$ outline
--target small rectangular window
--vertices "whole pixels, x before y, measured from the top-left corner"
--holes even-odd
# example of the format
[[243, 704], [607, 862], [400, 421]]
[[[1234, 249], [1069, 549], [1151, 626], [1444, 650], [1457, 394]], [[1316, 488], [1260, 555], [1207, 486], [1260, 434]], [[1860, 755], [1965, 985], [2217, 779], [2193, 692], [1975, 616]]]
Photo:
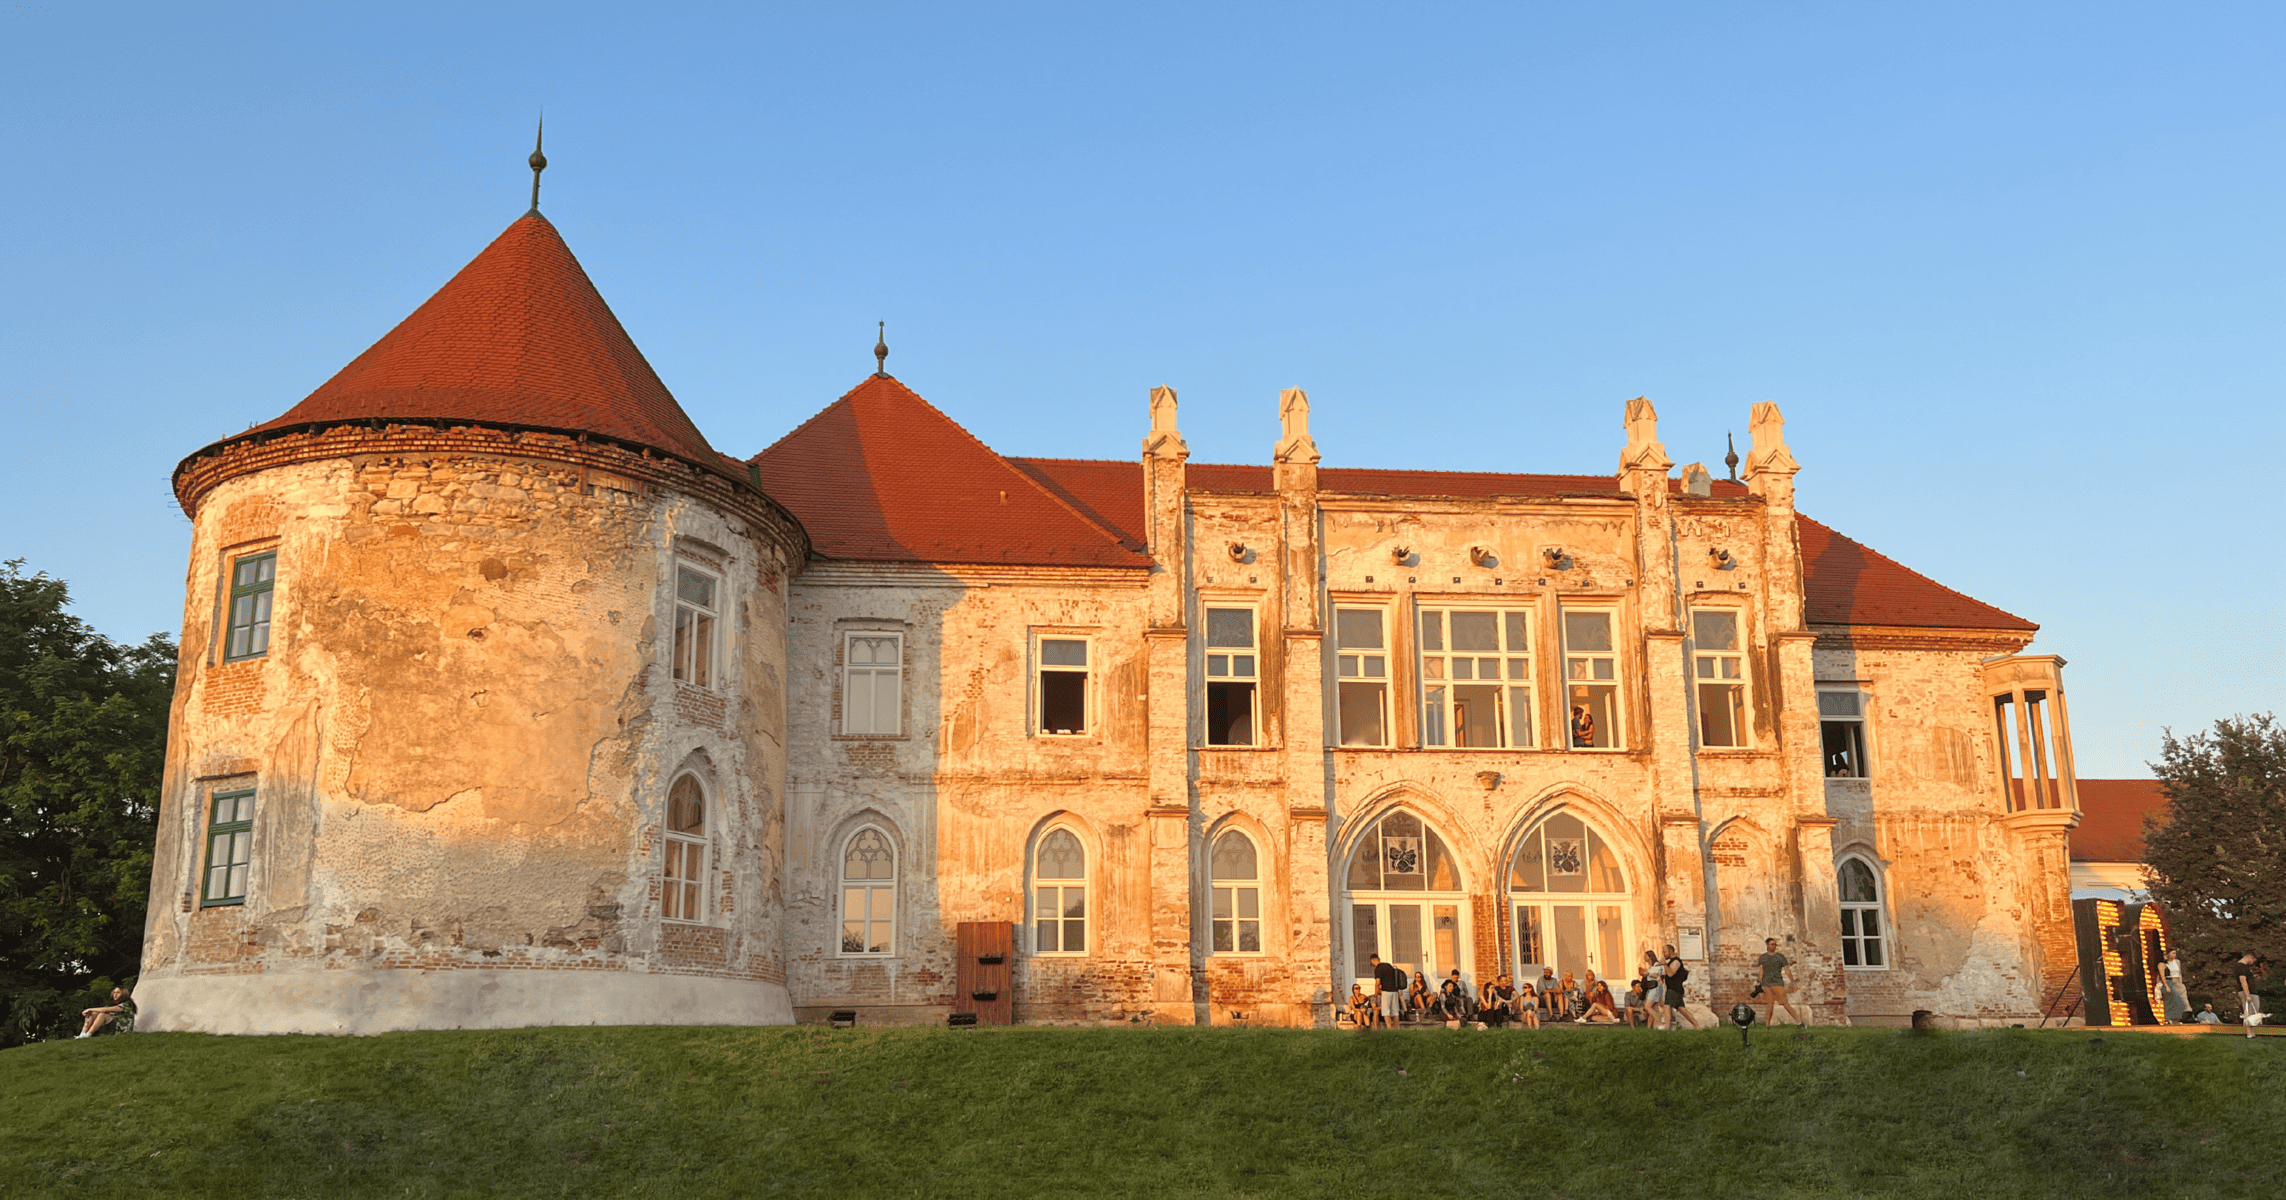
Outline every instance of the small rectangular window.
[[1420, 664], [1424, 701], [1422, 745], [1432, 747], [1485, 748], [1534, 746], [1530, 614], [1524, 611], [1422, 609]]
[[1211, 608], [1206, 609], [1206, 705], [1207, 715], [1206, 744], [1218, 746], [1250, 746], [1256, 743], [1256, 704], [1259, 674], [1254, 611], [1250, 608]]
[[226, 662], [265, 655], [269, 644], [272, 608], [275, 583], [276, 553], [272, 551], [236, 559], [232, 566], [225, 655]]
[[1867, 750], [1865, 694], [1855, 689], [1843, 690], [1819, 690], [1818, 699], [1825, 775], [1830, 778], [1864, 778], [1869, 776], [1870, 764]]
[[1076, 736], [1088, 733], [1089, 642], [1084, 638], [1042, 637], [1039, 641], [1038, 669], [1039, 733], [1052, 736]]
[[1733, 609], [1693, 609], [1690, 614], [1693, 670], [1698, 710], [1701, 747], [1742, 748], [1749, 744], [1743, 647], [1740, 630], [1741, 614]]
[[673, 644], [673, 678], [705, 688], [713, 686], [718, 582], [713, 576], [685, 564], [678, 564], [676, 570], [676, 599]]
[[1608, 610], [1566, 610], [1562, 613], [1569, 746], [1579, 749], [1610, 749], [1624, 746], [1619, 695], [1618, 657], [1614, 632], [1615, 613]]
[[850, 736], [898, 736], [901, 731], [900, 691], [901, 673], [901, 636], [896, 634], [852, 633], [845, 638], [842, 710], [842, 733]]
[[1336, 608], [1335, 617], [1337, 679], [1338, 745], [1350, 747], [1383, 747], [1388, 745], [1388, 660], [1385, 630], [1386, 612], [1378, 608]]
[[202, 889], [202, 905], [240, 904], [246, 899], [249, 874], [254, 797], [252, 789], [214, 793], [211, 799], [207, 841], [206, 864]]

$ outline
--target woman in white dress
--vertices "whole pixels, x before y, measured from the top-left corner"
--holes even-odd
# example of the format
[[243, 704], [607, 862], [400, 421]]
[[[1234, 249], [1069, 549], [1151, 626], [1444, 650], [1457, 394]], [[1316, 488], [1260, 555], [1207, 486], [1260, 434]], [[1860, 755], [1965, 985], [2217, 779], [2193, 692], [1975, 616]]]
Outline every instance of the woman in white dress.
[[2168, 949], [2162, 963], [2159, 989], [2165, 1022], [2171, 1024], [2186, 1020], [2189, 1010], [2179, 950]]

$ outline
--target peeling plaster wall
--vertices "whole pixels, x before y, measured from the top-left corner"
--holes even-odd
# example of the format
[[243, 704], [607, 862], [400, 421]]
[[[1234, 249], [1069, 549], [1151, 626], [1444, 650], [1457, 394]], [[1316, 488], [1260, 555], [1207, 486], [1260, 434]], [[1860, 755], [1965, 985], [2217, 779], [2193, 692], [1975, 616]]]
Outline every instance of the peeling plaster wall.
[[[1028, 850], [1045, 823], [1059, 815], [1087, 842], [1091, 878], [1090, 953], [1085, 959], [1017, 957], [1018, 1020], [1094, 1019], [1139, 1006], [1151, 932], [1143, 770], [1142, 592], [1138, 572], [838, 566], [822, 563], [793, 586], [789, 640], [791, 658], [787, 945], [794, 1004], [805, 1013], [856, 1007], [871, 1019], [938, 1020], [955, 1007], [954, 930], [963, 921], [1025, 922]], [[867, 825], [885, 831], [897, 853], [897, 930], [889, 956], [843, 954], [840, 944], [841, 869], [850, 838]], [[848, 634], [895, 632], [903, 638], [900, 734], [885, 737], [843, 735], [844, 651]], [[1090, 638], [1089, 733], [1076, 737], [1036, 736], [1033, 643], [1041, 632]]]
[[[1935, 636], [1840, 660], [1797, 623], [1803, 606], [1789, 514], [1759, 497], [1673, 497], [1654, 507], [1624, 495], [1479, 500], [1190, 490], [1154, 521], [1154, 573], [826, 564], [795, 585], [792, 618], [787, 940], [794, 1004], [809, 1017], [850, 1006], [881, 1020], [935, 1020], [966, 1005], [954, 994], [953, 929], [961, 920], [1017, 923], [1016, 1010], [1019, 1021], [1324, 1024], [1370, 948], [1353, 946], [1345, 891], [1348, 856], [1370, 821], [1400, 806], [1422, 815], [1453, 848], [1465, 891], [1460, 967], [1471, 986], [1519, 965], [1507, 862], [1530, 827], [1559, 810], [1579, 814], [1608, 839], [1627, 871], [1622, 982], [1641, 953], [1700, 929], [1706, 949], [1688, 988], [1702, 1020], [1748, 996], [1765, 936], [1777, 936], [1796, 967], [1794, 999], [1823, 1021], [1880, 1020], [1922, 1006], [1964, 1021], [2021, 1018], [2043, 966], [2039, 915], [2023, 902], [2064, 869], [1996, 820], [1993, 765], [1980, 737], [1979, 659], [2017, 646], [2006, 638], [1966, 649]], [[1445, 603], [1532, 613], [1536, 745], [1503, 749], [1421, 749], [1416, 612]], [[1567, 746], [1560, 615], [1573, 604], [1615, 612], [1627, 748], [1595, 753]], [[1385, 606], [1392, 747], [1337, 748], [1332, 607]], [[1260, 720], [1252, 747], [1205, 746], [1204, 608], [1241, 603], [1258, 611]], [[1091, 952], [1080, 958], [1030, 954], [1029, 862], [1037, 837], [1054, 820], [1067, 821], [1089, 849]], [[1696, 748], [1697, 709], [1685, 632], [1694, 607], [1740, 613], [1751, 731], [1746, 748]], [[899, 853], [898, 945], [890, 956], [844, 955], [838, 948], [840, 861], [851, 834], [868, 823], [889, 831]], [[1881, 845], [1898, 898], [1891, 971], [1843, 971], [1834, 878], [1836, 856], [1858, 843]], [[888, 739], [840, 736], [844, 637], [868, 629], [906, 637], [902, 734]], [[1095, 732], [1075, 740], [1036, 735], [1033, 637], [1043, 629], [1095, 638]], [[1208, 856], [1214, 837], [1235, 827], [1255, 840], [1261, 869], [1263, 953], [1210, 954]], [[1870, 679], [1879, 700], [1873, 781], [1824, 781], [1814, 691], [1823, 679]]]
[[[334, 458], [276, 466], [225, 480], [202, 497], [195, 517], [179, 680], [140, 995], [151, 1028], [322, 1032], [533, 1023], [736, 1022], [790, 1019], [777, 936], [782, 830], [785, 542], [698, 500], [633, 476], [496, 454]], [[701, 777], [710, 801], [703, 920], [663, 922], [658, 891], [666, 788], [685, 769]], [[674, 682], [667, 658], [676, 561], [697, 563], [723, 577], [715, 687]], [[255, 789], [254, 863], [244, 904], [201, 905], [207, 800], [219, 788]], [[261, 658], [223, 663], [217, 644], [230, 561], [266, 549], [278, 553], [270, 646]]]
[[1889, 965], [1883, 969], [1848, 969], [1849, 1013], [1858, 1020], [1901, 1021], [1918, 1008], [1970, 1021], [2002, 1021], [2037, 1014], [2072, 968], [2068, 876], [2061, 837], [2011, 828], [1993, 751], [1990, 702], [1978, 671], [1995, 647], [1917, 647], [1837, 629], [1825, 631], [1815, 655], [1819, 681], [1857, 683], [1869, 695], [1870, 778], [1825, 781], [1835, 855], [1859, 852], [1880, 870], [1891, 940]]

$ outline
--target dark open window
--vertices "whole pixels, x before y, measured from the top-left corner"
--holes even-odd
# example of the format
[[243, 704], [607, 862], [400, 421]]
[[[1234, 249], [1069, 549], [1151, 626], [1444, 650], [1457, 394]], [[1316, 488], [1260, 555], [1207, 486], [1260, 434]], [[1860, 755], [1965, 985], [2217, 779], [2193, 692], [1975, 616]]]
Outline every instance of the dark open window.
[[1052, 735], [1078, 735], [1088, 733], [1087, 720], [1088, 642], [1075, 638], [1041, 638], [1040, 643], [1039, 695], [1040, 699], [1039, 733]]
[[1207, 718], [1206, 741], [1209, 745], [1246, 746], [1255, 744], [1255, 715], [1258, 673], [1253, 610], [1245, 608], [1208, 608], [1207, 613]]

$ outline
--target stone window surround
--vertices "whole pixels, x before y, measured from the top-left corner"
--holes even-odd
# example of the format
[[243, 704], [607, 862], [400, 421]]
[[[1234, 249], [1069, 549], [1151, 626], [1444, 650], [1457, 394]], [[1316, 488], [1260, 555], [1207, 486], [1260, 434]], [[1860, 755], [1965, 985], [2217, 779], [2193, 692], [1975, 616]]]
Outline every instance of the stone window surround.
[[[708, 556], [691, 552], [678, 537], [665, 582], [668, 608], [667, 641], [669, 676], [675, 685], [711, 693], [726, 692], [725, 666], [731, 657], [727, 652], [728, 633], [734, 623], [725, 617], [730, 610], [729, 574]], [[678, 628], [682, 610], [686, 605], [680, 594], [681, 573], [687, 569], [705, 576], [715, 584], [707, 649], [708, 659], [705, 683], [681, 677], [674, 635]]]
[[[1084, 959], [1092, 956], [1101, 931], [1108, 926], [1096, 906], [1097, 896], [1090, 876], [1099, 856], [1085, 829], [1067, 816], [1049, 820], [1026, 849], [1025, 874], [1026, 934], [1031, 943], [1030, 955], [1039, 958]], [[1038, 948], [1037, 925], [1041, 918], [1038, 909], [1038, 892], [1044, 885], [1059, 888], [1059, 905], [1063, 902], [1062, 892], [1076, 888], [1082, 896], [1083, 948], [1076, 951], [1063, 949], [1044, 951]], [[1079, 881], [1059, 880], [1043, 881], [1038, 874], [1039, 855], [1047, 840], [1058, 832], [1066, 833], [1078, 844], [1082, 860]]]
[[[846, 617], [833, 619], [830, 627], [832, 636], [831, 693], [828, 715], [829, 740], [854, 742], [911, 741], [914, 722], [911, 698], [913, 623], [893, 618]], [[847, 682], [847, 653], [850, 636], [892, 634], [899, 639], [898, 734], [852, 734], [844, 731], [844, 706]]]
[[[1219, 751], [1278, 750], [1267, 737], [1267, 708], [1271, 698], [1270, 689], [1264, 686], [1264, 666], [1269, 648], [1262, 617], [1264, 595], [1260, 590], [1236, 591], [1226, 589], [1202, 588], [1197, 590], [1198, 617], [1193, 626], [1197, 633], [1192, 677], [1200, 681], [1199, 700], [1202, 726], [1194, 747]], [[1209, 609], [1244, 609], [1250, 613], [1255, 643], [1253, 649], [1256, 662], [1252, 677], [1255, 687], [1252, 715], [1252, 741], [1244, 743], [1218, 743], [1210, 740], [1211, 731], [1206, 728], [1206, 685], [1217, 680], [1207, 675], [1207, 657], [1211, 652], [1206, 645]]]
[[1874, 883], [1875, 900], [1869, 903], [1840, 900], [1837, 886], [1838, 908], [1870, 912], [1881, 922], [1880, 941], [1883, 961], [1875, 965], [1841, 963], [1846, 972], [1885, 972], [1891, 970], [1896, 960], [1897, 925], [1888, 915], [1890, 889], [1886, 877], [1885, 865], [1873, 850], [1866, 846], [1854, 844], [1840, 849], [1835, 858], [1837, 878], [1844, 864], [1854, 859], [1863, 864], [1869, 872]]
[[[1512, 744], [1513, 715], [1504, 718], [1500, 746], [1476, 747], [1426, 744], [1426, 737], [1417, 724], [1415, 731], [1419, 749], [1436, 753], [1533, 751], [1543, 748], [1541, 724], [1545, 706], [1540, 703], [1539, 673], [1546, 658], [1537, 651], [1543, 612], [1536, 596], [1523, 603], [1498, 595], [1415, 593], [1410, 626], [1412, 651], [1409, 657], [1417, 696], [1416, 712], [1424, 714], [1430, 682], [1421, 664], [1424, 655], [1433, 653], [1448, 660], [1456, 656], [1450, 644], [1450, 613], [1459, 612], [1523, 613], [1526, 618], [1526, 645], [1521, 654], [1528, 661], [1525, 688], [1533, 711], [1529, 728], [1534, 743], [1525, 747]], [[1427, 610], [1445, 614], [1445, 649], [1430, 652], [1422, 647], [1421, 617]], [[1504, 679], [1497, 684], [1505, 690], [1518, 685]], [[1494, 656], [1503, 660], [1516, 651], [1507, 649]], [[1438, 682], [1449, 687], [1454, 681], [1449, 678]], [[1568, 744], [1568, 724], [1563, 741]], [[1506, 711], [1505, 696], [1501, 707]]]
[[[687, 762], [672, 773], [667, 792], [667, 804], [671, 805], [674, 785], [688, 777], [698, 788], [701, 806], [701, 833], [698, 837], [670, 832], [671, 814], [662, 810], [659, 829], [661, 861], [659, 876], [662, 887], [660, 914], [662, 921], [679, 925], [710, 926], [719, 924], [719, 905], [712, 902], [710, 894], [720, 877], [718, 849], [714, 841], [715, 831], [722, 826], [718, 789], [701, 770]], [[674, 843], [699, 846], [700, 864], [687, 881], [695, 886], [697, 916], [666, 917], [664, 888], [685, 881], [667, 876], [667, 847]]]
[[[1378, 593], [1331, 593], [1326, 597], [1329, 620], [1326, 628], [1334, 643], [1332, 652], [1323, 656], [1328, 666], [1328, 699], [1336, 720], [1329, 723], [1328, 750], [1386, 751], [1399, 747], [1399, 689], [1402, 681], [1398, 671], [1399, 605], [1394, 595]], [[1382, 741], [1372, 744], [1344, 745], [1340, 725], [1340, 688], [1344, 681], [1338, 665], [1345, 648], [1338, 642], [1339, 612], [1344, 609], [1369, 610], [1381, 613], [1383, 670], [1377, 679], [1360, 675], [1357, 682], [1368, 683], [1379, 682], [1382, 688]]]
[[[266, 553], [280, 553], [282, 540], [281, 534], [269, 534], [218, 548], [216, 555], [215, 603], [205, 662], [209, 667], [226, 662], [258, 662], [267, 657], [268, 648], [262, 654], [236, 659], [225, 658], [233, 574], [240, 559]], [[275, 643], [277, 633], [283, 624], [279, 619], [280, 579], [278, 570], [274, 567], [272, 575], [271, 644]]]
[[[835, 844], [840, 849], [833, 868], [837, 885], [834, 902], [835, 914], [831, 935], [835, 957], [849, 959], [890, 960], [898, 958], [903, 944], [903, 915], [899, 906], [903, 891], [901, 872], [905, 865], [901, 840], [884, 820], [870, 815], [846, 830]], [[887, 846], [891, 857], [891, 873], [888, 881], [859, 881], [855, 886], [889, 892], [889, 950], [885, 952], [851, 951], [841, 944], [842, 925], [848, 920], [846, 901], [852, 885], [846, 874], [848, 853], [856, 838], [868, 831], [877, 834]]]
[[[1268, 840], [1260, 831], [1235, 819], [1226, 819], [1211, 828], [1205, 841], [1208, 908], [1201, 926], [1206, 932], [1206, 954], [1216, 958], [1263, 958], [1270, 955], [1270, 931], [1275, 927], [1268, 909], [1273, 890], [1265, 881]], [[1218, 950], [1214, 948], [1214, 905], [1218, 891], [1233, 891], [1233, 946], [1237, 943], [1238, 919], [1235, 907], [1237, 891], [1248, 890], [1255, 892], [1256, 950]], [[1225, 837], [1234, 835], [1245, 839], [1254, 851], [1255, 873], [1252, 880], [1223, 880], [1216, 877], [1213, 863], [1215, 848]]]
[[[1556, 670], [1560, 691], [1555, 720], [1561, 732], [1560, 746], [1565, 753], [1622, 754], [1630, 751], [1628, 719], [1632, 715], [1627, 665], [1631, 658], [1626, 645], [1623, 597], [1583, 595], [1575, 599], [1558, 596], [1556, 622], [1549, 635], [1557, 641]], [[1574, 682], [1569, 677], [1571, 650], [1564, 633], [1564, 617], [1575, 612], [1608, 614], [1611, 623], [1614, 700], [1611, 710], [1617, 728], [1610, 731], [1611, 746], [1585, 747], [1572, 745], [1570, 690]]]
[[[1857, 718], [1859, 744], [1862, 754], [1858, 774], [1849, 776], [1827, 776], [1827, 785], [1852, 783], [1872, 779], [1871, 764], [1877, 756], [1873, 754], [1873, 717], [1875, 710], [1875, 690], [1872, 681], [1860, 679], [1839, 679], [1817, 678], [1813, 684], [1814, 695], [1832, 692], [1857, 694], [1861, 701], [1860, 714]], [[1845, 720], [1849, 718], [1827, 718], [1820, 712], [1821, 756], [1823, 752], [1823, 726], [1829, 720]]]
[[[1038, 623], [1027, 627], [1029, 669], [1027, 676], [1026, 730], [1029, 737], [1063, 741], [1101, 740], [1101, 702], [1099, 697], [1103, 667], [1100, 655], [1103, 627]], [[1042, 729], [1043, 674], [1068, 668], [1051, 667], [1043, 662], [1042, 642], [1050, 640], [1077, 640], [1087, 645], [1083, 691], [1083, 728], [1080, 732], [1057, 733]]]
[[[1751, 634], [1751, 608], [1742, 596], [1703, 592], [1686, 598], [1686, 703], [1692, 716], [1690, 734], [1694, 753], [1722, 756], [1751, 755], [1763, 750], [1755, 744], [1754, 667], [1753, 640]], [[1700, 720], [1699, 688], [1702, 682], [1697, 672], [1699, 650], [1695, 640], [1695, 616], [1701, 611], [1734, 613], [1737, 618], [1737, 650], [1708, 652], [1713, 654], [1732, 653], [1739, 659], [1740, 675], [1735, 682], [1741, 692], [1739, 744], [1712, 747], [1703, 743], [1703, 726]]]
[[[251, 850], [253, 823], [252, 810], [258, 793], [251, 778], [238, 782], [209, 785], [202, 790], [203, 852], [197, 858], [199, 865], [198, 904], [203, 908], [244, 904], [250, 894], [254, 859]], [[221, 834], [230, 835], [235, 849], [237, 835], [245, 835], [247, 852], [243, 865], [247, 876], [234, 892], [227, 887], [230, 869], [242, 865], [235, 854], [225, 863], [225, 888], [219, 896], [213, 889], [216, 838]], [[216, 821], [221, 803], [226, 800], [245, 802], [233, 805], [233, 820], [229, 822]], [[243, 819], [236, 819], [240, 809], [246, 813]]]

